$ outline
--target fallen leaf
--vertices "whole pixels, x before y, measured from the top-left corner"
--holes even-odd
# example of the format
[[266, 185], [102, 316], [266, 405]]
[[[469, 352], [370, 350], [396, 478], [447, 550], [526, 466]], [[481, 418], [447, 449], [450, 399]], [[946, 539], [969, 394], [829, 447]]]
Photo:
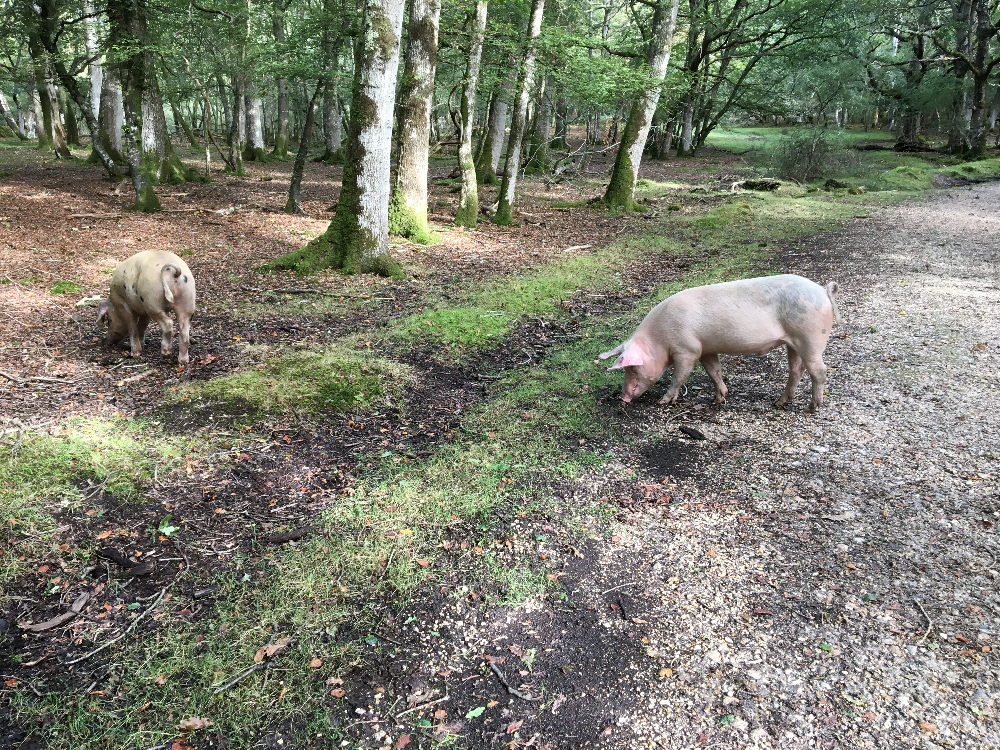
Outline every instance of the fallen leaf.
[[422, 567], [428, 567], [429, 565], [429, 561], [425, 559], [420, 559], [416, 560], [417, 564]]
[[466, 714], [465, 718], [468, 719], [476, 718], [482, 715], [486, 709], [485, 705], [472, 709]]
[[43, 565], [38, 568], [38, 572], [40, 573], [44, 573], [48, 572], [49, 568], [49, 566], [47, 565]]
[[553, 702], [551, 709], [553, 715], [557, 714], [558, 710], [567, 700], [566, 696], [562, 694], [558, 694]]
[[153, 680], [154, 683], [158, 685], [164, 685], [167, 681], [166, 675], [157, 675]]
[[970, 639], [960, 634], [956, 634], [955, 639], [959, 642], [966, 644], [970, 643]]
[[342, 698], [346, 695], [346, 691], [340, 688], [335, 688], [331, 690], [330, 695], [338, 699]]
[[658, 676], [662, 678], [669, 678], [672, 674], [672, 668], [661, 668], [658, 672]]
[[321, 659], [317, 658], [313, 658], [309, 663], [308, 666], [313, 669], [319, 668], [323, 663]]
[[512, 723], [508, 724], [505, 730], [507, 734], [513, 734], [518, 731], [521, 727], [523, 723], [523, 719]]
[[274, 643], [261, 648], [255, 653], [254, 660], [256, 663], [260, 663], [266, 658], [270, 659], [279, 651], [289, 644], [291, 639], [287, 636], [284, 636]]
[[441, 721], [447, 717], [447, 711], [443, 709], [436, 709], [433, 715], [434, 719]]
[[499, 702], [495, 700], [492, 700], [487, 703], [487, 708], [491, 708], [497, 705], [498, 705]]
[[328, 686], [333, 685], [343, 685], [343, 679], [336, 677], [331, 677], [326, 680], [325, 684]]
[[212, 721], [210, 719], [194, 716], [180, 721], [177, 726], [178, 730], [185, 734], [188, 733], [208, 728], [212, 725]]
[[753, 613], [757, 615], [768, 616], [772, 616], [773, 614], [771, 610], [761, 607], [754, 607]]
[[929, 733], [937, 733], [937, 728], [935, 724], [928, 722], [922, 721], [917, 724], [920, 728]]
[[101, 533], [97, 535], [96, 539], [104, 539], [108, 538], [111, 534], [111, 530], [107, 530], [107, 531]]
[[510, 644], [507, 649], [514, 655], [518, 657], [522, 657], [525, 652], [521, 647], [515, 644]]
[[398, 738], [396, 742], [396, 746], [397, 750], [401, 750], [409, 744], [411, 740], [411, 734], [404, 734]]
[[7, 687], [14, 687], [18, 684], [18, 680], [15, 678], [10, 678], [4, 681], [4, 685]]

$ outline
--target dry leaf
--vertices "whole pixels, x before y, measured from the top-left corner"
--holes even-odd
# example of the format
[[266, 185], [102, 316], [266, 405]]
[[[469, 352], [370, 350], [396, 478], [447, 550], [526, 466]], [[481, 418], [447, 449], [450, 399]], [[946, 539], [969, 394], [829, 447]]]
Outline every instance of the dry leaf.
[[508, 646], [509, 651], [514, 655], [518, 657], [522, 657], [525, 653], [523, 649], [519, 646], [515, 644], [512, 644]]
[[424, 559], [418, 559], [420, 560], [416, 560], [417, 564], [422, 567], [428, 567], [429, 565], [429, 561]]
[[161, 686], [166, 683], [167, 679], [165, 675], [157, 675], [153, 680], [154, 683]]
[[335, 685], [343, 685], [343, 679], [336, 677], [329, 677], [326, 681], [326, 686]]
[[316, 669], [322, 666], [323, 663], [321, 659], [317, 658], [313, 658], [309, 663], [308, 666], [313, 669]]
[[183, 733], [188, 733], [208, 728], [212, 725], [212, 721], [210, 719], [194, 716], [181, 720], [178, 724], [177, 729]]
[[338, 699], [342, 698], [346, 695], [346, 691], [340, 688], [335, 688], [331, 690], [330, 695]]
[[434, 712], [433, 716], [435, 720], [441, 721], [447, 717], [447, 711], [443, 709], [438, 709]]
[[937, 733], [937, 728], [935, 724], [928, 722], [922, 721], [917, 724], [920, 728], [929, 733]]
[[397, 750], [401, 750], [409, 744], [411, 739], [411, 734], [404, 734], [398, 738], [396, 742], [396, 746]]
[[558, 710], [567, 700], [566, 696], [562, 694], [558, 694], [554, 700], [551, 709], [553, 715], [557, 714]]
[[518, 731], [521, 727], [523, 723], [523, 719], [512, 723], [508, 724], [505, 730], [507, 734], [513, 734]]

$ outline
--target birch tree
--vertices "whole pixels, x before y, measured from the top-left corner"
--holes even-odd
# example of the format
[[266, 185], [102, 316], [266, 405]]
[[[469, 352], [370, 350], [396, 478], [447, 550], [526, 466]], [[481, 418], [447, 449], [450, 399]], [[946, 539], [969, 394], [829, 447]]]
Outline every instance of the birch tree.
[[427, 180], [429, 153], [430, 114], [435, 82], [441, 0], [412, 0], [407, 31], [408, 44], [401, 90], [402, 105], [399, 127], [399, 152], [397, 173], [389, 208], [389, 232], [426, 245], [432, 238], [427, 222]]
[[300, 273], [314, 273], [326, 267], [339, 268], [348, 273], [369, 272], [398, 276], [402, 269], [388, 254], [388, 217], [392, 123], [399, 52], [399, 46], [405, 0], [364, 0], [361, 31], [357, 46], [349, 135], [342, 187], [334, 217], [325, 233], [300, 250], [276, 259], [266, 266], [269, 270], [290, 269]]
[[545, 0], [533, 0], [526, 41], [526, 49], [518, 79], [516, 101], [509, 134], [506, 158], [497, 209], [493, 219], [496, 224], [509, 225], [513, 222], [512, 211], [515, 194], [517, 175], [520, 165], [521, 148], [526, 127], [527, 112], [530, 94], [529, 87], [534, 77], [536, 53], [536, 39], [540, 33]]
[[472, 152], [472, 134], [474, 121], [476, 90], [478, 82], [488, 7], [488, 0], [475, 0], [475, 4], [470, 10], [468, 23], [469, 31], [469, 50], [466, 70], [462, 83], [462, 94], [460, 114], [461, 131], [458, 152], [458, 165], [461, 175], [460, 197], [455, 219], [457, 225], [474, 228], [478, 220], [478, 209], [477, 177]]
[[652, 120], [656, 110], [671, 51], [677, 20], [679, 0], [659, 0], [654, 9], [651, 32], [646, 57], [650, 80], [650, 86], [638, 96], [632, 104], [617, 154], [610, 181], [603, 198], [603, 203], [610, 207], [632, 210], [636, 208], [634, 193], [641, 159]]

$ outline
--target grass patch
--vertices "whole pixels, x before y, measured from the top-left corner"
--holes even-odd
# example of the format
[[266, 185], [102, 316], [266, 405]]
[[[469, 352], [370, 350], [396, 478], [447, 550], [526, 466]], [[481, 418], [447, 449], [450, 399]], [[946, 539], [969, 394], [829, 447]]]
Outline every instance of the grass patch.
[[599, 289], [606, 288], [615, 280], [614, 267], [632, 256], [620, 247], [587, 255], [575, 256], [554, 263], [537, 272], [494, 282], [468, 294], [460, 307], [441, 306], [403, 318], [391, 328], [391, 335], [398, 340], [420, 345], [434, 344], [449, 349], [452, 357], [497, 344], [523, 317], [530, 315], [550, 315], [559, 309], [559, 300], [569, 298], [580, 288]]
[[83, 291], [81, 287], [72, 281], [64, 280], [58, 280], [49, 289], [50, 293], [55, 294], [77, 294]]
[[364, 357], [337, 349], [285, 352], [273, 357], [267, 357], [258, 365], [233, 372], [208, 381], [190, 382], [177, 388], [170, 396], [173, 401], [202, 398], [212, 401], [244, 405], [258, 412], [285, 411], [294, 408], [309, 412], [350, 412], [368, 407], [379, 401], [387, 402], [399, 397], [403, 388], [414, 381], [410, 368], [395, 362], [375, 357]]
[[30, 432], [24, 435], [16, 451], [8, 448], [0, 459], [0, 522], [7, 531], [31, 538], [0, 552], [0, 600], [5, 585], [25, 569], [18, 556], [29, 557], [50, 545], [41, 535], [55, 527], [54, 515], [59, 511], [77, 511], [93, 485], [103, 484], [106, 492], [121, 500], [140, 500], [145, 487], [152, 483], [155, 470], [163, 477], [181, 461], [183, 455], [190, 447], [181, 439], [168, 436], [148, 421], [121, 419], [110, 420], [76, 419], [66, 423], [54, 434]]

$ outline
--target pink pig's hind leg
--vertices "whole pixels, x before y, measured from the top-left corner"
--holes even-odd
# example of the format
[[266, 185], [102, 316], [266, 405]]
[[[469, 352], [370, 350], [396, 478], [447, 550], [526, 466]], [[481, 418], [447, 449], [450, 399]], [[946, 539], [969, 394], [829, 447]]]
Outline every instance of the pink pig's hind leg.
[[805, 365], [805, 369], [809, 372], [812, 384], [812, 398], [810, 403], [806, 410], [807, 413], [815, 413], [822, 404], [823, 400], [823, 392], [827, 378], [826, 371], [826, 367], [822, 359], [822, 348], [815, 353], [808, 356], [804, 355], [803, 360]]
[[714, 384], [716, 392], [714, 403], [721, 404], [725, 402], [728, 391], [723, 379], [720, 362], [717, 354], [706, 354], [699, 360], [706, 372], [712, 380]]
[[802, 358], [797, 351], [790, 346], [787, 346], [787, 352], [789, 367], [789, 374], [784, 393], [778, 400], [774, 402], [774, 406], [778, 407], [782, 407], [794, 399], [794, 394], [804, 372], [804, 363]]
[[690, 375], [697, 357], [696, 355], [685, 353], [677, 353], [673, 355], [674, 378], [666, 394], [660, 399], [659, 404], [674, 404], [677, 402], [679, 391]]

